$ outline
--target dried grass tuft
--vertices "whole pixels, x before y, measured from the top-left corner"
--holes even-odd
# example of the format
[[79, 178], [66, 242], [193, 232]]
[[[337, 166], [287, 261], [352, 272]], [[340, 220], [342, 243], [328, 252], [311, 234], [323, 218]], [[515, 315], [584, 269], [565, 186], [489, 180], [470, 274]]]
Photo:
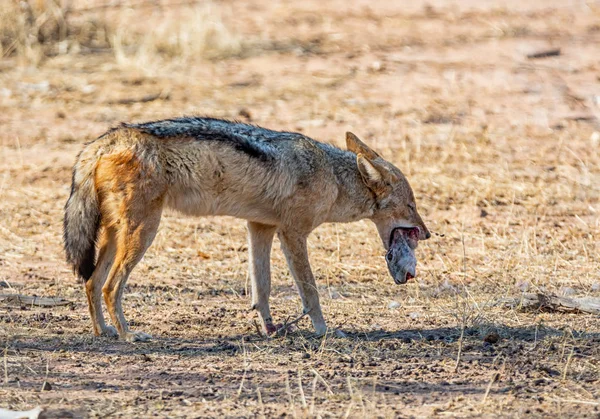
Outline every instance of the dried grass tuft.
[[18, 57], [22, 63], [37, 66], [46, 58], [71, 52], [79, 52], [82, 48], [89, 49], [107, 48], [110, 30], [106, 22], [93, 17], [84, 19], [79, 16], [73, 16], [71, 2], [64, 0], [28, 0], [5, 2], [0, 10], [0, 57]]
[[179, 5], [157, 8], [154, 13], [160, 17], [150, 17], [159, 23], [150, 29], [140, 23], [149, 12], [143, 8], [109, 7], [100, 14], [96, 9], [77, 9], [69, 0], [29, 0], [18, 2], [11, 2], [0, 9], [0, 57], [18, 57], [22, 64], [39, 66], [46, 58], [69, 53], [112, 52], [119, 65], [148, 69], [171, 61], [185, 63], [201, 59], [217, 59], [239, 55], [242, 51], [243, 45], [241, 38], [226, 25], [223, 16], [223, 8], [210, 2], [194, 5]]
[[150, 31], [142, 31], [130, 28], [130, 22], [133, 17], [131, 13], [126, 13], [121, 16], [121, 20], [111, 39], [111, 44], [117, 62], [120, 66], [141, 68], [148, 72], [167, 62], [186, 63], [204, 59], [218, 59], [238, 55], [242, 50], [242, 42], [240, 36], [236, 35], [224, 22], [221, 10], [209, 2], [198, 6], [167, 9], [162, 13], [157, 25]]

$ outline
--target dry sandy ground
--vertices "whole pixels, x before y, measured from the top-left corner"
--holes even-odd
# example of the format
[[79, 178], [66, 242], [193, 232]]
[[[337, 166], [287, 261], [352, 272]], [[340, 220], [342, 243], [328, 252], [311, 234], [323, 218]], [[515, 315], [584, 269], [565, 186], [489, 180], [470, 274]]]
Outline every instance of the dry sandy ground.
[[[196, 6], [111, 8], [85, 12], [118, 23], [118, 30], [165, 34], [176, 25], [219, 23], [223, 55], [202, 58], [184, 49], [168, 59], [128, 47], [120, 51], [83, 49], [47, 59], [36, 68], [20, 64], [17, 57], [0, 60], [0, 279], [3, 293], [62, 297], [73, 304], [51, 308], [0, 303], [0, 407], [22, 409], [43, 406], [48, 417], [252, 417], [256, 416], [331, 417], [600, 417], [600, 319], [592, 314], [525, 311], [496, 304], [499, 298], [520, 296], [524, 291], [600, 297], [600, 125], [600, 3], [592, 1], [342, 2], [251, 0], [240, 5], [224, 0], [198, 12]], [[245, 224], [232, 218], [194, 219], [167, 213], [154, 243], [129, 281], [124, 308], [133, 328], [153, 334], [152, 342], [131, 344], [92, 336], [83, 289], [66, 266], [61, 246], [62, 208], [69, 192], [70, 168], [81, 146], [121, 120], [138, 121], [185, 114], [199, 114], [247, 120], [275, 129], [299, 130], [314, 138], [342, 146], [345, 130], [352, 130], [406, 172], [417, 195], [421, 212], [435, 236], [418, 247], [419, 277], [405, 286], [396, 286], [387, 273], [375, 227], [368, 222], [320, 227], [310, 239], [310, 251], [328, 323], [349, 333], [347, 338], [314, 338], [307, 319], [289, 336], [267, 339], [257, 335], [249, 308]], [[296, 316], [302, 308], [277, 243], [274, 248], [272, 308], [278, 320]], [[560, 56], [527, 60], [527, 53], [560, 47]], [[146, 95], [161, 95], [156, 101], [140, 102]]]

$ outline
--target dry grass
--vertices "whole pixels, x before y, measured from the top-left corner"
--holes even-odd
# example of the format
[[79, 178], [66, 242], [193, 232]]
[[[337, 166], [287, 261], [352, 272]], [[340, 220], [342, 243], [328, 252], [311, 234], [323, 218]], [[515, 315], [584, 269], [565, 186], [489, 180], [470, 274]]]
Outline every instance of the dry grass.
[[[600, 296], [600, 163], [598, 115], [597, 3], [566, 5], [561, 2], [516, 2], [483, 6], [411, 3], [401, 10], [395, 3], [350, 7], [344, 1], [287, 4], [255, 0], [242, 4], [185, 5], [177, 9], [141, 8], [107, 10], [105, 21], [114, 22], [109, 53], [56, 55], [45, 59], [35, 73], [14, 65], [19, 57], [6, 58], [0, 78], [0, 278], [20, 294], [61, 296], [74, 302], [73, 308], [0, 307], [0, 347], [3, 351], [0, 405], [17, 409], [43, 405], [55, 416], [181, 417], [204, 416], [371, 416], [375, 410], [380, 417], [479, 416], [595, 416], [600, 408], [600, 319], [591, 315], [518, 311], [493, 304], [500, 298], [540, 290], [562, 294]], [[82, 144], [121, 120], [141, 120], [193, 113], [248, 119], [268, 127], [302, 131], [315, 138], [341, 145], [346, 129], [357, 133], [407, 173], [434, 238], [419, 245], [418, 279], [404, 287], [395, 286], [387, 273], [375, 229], [369, 222], [319, 227], [310, 239], [311, 256], [327, 321], [349, 333], [349, 339], [313, 339], [307, 319], [300, 322], [298, 334], [267, 340], [256, 336], [248, 294], [245, 225], [230, 218], [192, 219], [173, 214], [165, 215], [155, 242], [130, 280], [124, 307], [133, 327], [155, 335], [154, 342], [134, 345], [92, 337], [83, 290], [64, 263], [60, 240], [62, 209], [67, 196], [71, 165]], [[293, 318], [302, 310], [277, 242], [273, 254], [273, 309], [276, 319]], [[527, 61], [527, 52], [560, 46], [562, 56]], [[118, 101], [169, 91], [152, 102]], [[45, 380], [53, 390], [39, 391]]]
[[168, 64], [187, 64], [206, 59], [216, 60], [234, 56], [240, 54], [242, 50], [242, 40], [229, 29], [224, 22], [222, 16], [223, 10], [210, 2], [205, 2], [195, 6], [186, 6], [165, 8], [149, 18], [157, 22], [151, 31], [140, 32], [140, 28], [136, 28], [132, 23], [136, 18], [137, 14], [135, 10], [130, 10], [119, 16], [120, 21], [112, 38], [112, 45], [117, 63], [123, 66], [134, 66], [146, 71], [156, 72], [159, 67]]
[[83, 49], [87, 51], [107, 48], [111, 29], [105, 22], [94, 17], [84, 19], [74, 14], [69, 0], [34, 0], [18, 1], [6, 0], [0, 11], [0, 57], [18, 57], [21, 64], [37, 66], [46, 58], [69, 53], [78, 53]]
[[[21, 64], [37, 66], [46, 58], [66, 54], [113, 53], [118, 64], [151, 71], [166, 63], [182, 64], [207, 59], [213, 60], [238, 55], [242, 52], [243, 44], [241, 38], [233, 33], [223, 21], [224, 7], [216, 7], [212, 2], [184, 3], [176, 3], [172, 6], [157, 7], [148, 12], [147, 7], [152, 3], [139, 3], [129, 7], [122, 5], [107, 6], [75, 7], [69, 0], [30, 0], [21, 2], [10, 1], [0, 11], [0, 57], [18, 57]], [[140, 15], [156, 23], [149, 31]]]

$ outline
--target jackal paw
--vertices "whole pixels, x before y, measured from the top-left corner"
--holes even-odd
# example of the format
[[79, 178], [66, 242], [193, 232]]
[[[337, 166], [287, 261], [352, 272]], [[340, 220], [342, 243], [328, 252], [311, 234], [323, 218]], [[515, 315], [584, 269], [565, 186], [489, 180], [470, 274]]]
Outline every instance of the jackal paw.
[[151, 335], [143, 332], [137, 331], [128, 331], [122, 336], [123, 340], [131, 342], [144, 342], [149, 340], [153, 338]]
[[327, 324], [319, 324], [315, 325], [313, 324], [315, 331], [315, 335], [318, 337], [325, 336], [328, 332], [330, 329], [325, 325]]
[[106, 326], [102, 331], [100, 335], [100, 336], [104, 337], [115, 338], [119, 336], [119, 335], [115, 327], [111, 326]]

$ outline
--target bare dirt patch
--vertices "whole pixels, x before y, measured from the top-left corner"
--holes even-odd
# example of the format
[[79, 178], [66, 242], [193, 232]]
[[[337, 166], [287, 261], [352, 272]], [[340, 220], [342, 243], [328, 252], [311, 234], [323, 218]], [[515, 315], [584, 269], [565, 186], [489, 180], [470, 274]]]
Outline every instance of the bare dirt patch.
[[[85, 10], [72, 14], [72, 23], [106, 22], [105, 45], [85, 44], [77, 31], [38, 51], [33, 58], [11, 50], [0, 63], [0, 287], [0, 293], [63, 297], [74, 304], [51, 308], [0, 303], [0, 407], [23, 410], [41, 405], [50, 417], [362, 416], [373, 417], [483, 416], [596, 417], [600, 414], [600, 320], [597, 315], [518, 310], [495, 304], [501, 298], [542, 291], [559, 295], [600, 297], [600, 161], [599, 4], [595, 2], [409, 2], [320, 2], [284, 3], [255, 0], [241, 4], [225, 1], [202, 6], [181, 2], [178, 6], [160, 7], [150, 4], [103, 8], [92, 0], [78, 3]], [[327, 321], [348, 333], [348, 338], [313, 338], [307, 319], [289, 336], [266, 339], [256, 335], [248, 294], [245, 222], [228, 218], [194, 219], [167, 213], [153, 245], [130, 279], [124, 305], [133, 328], [153, 334], [152, 342], [133, 344], [92, 337], [83, 288], [67, 268], [61, 247], [62, 209], [70, 187], [70, 168], [83, 144], [122, 120], [139, 121], [187, 114], [198, 114], [240, 119], [277, 129], [298, 130], [314, 138], [342, 146], [345, 131], [352, 130], [402, 169], [415, 189], [419, 208], [435, 237], [418, 245], [418, 278], [398, 287], [389, 276], [375, 229], [369, 222], [319, 227], [310, 239], [310, 251]], [[273, 254], [273, 315], [280, 321], [297, 316], [302, 307], [276, 242]], [[559, 47], [561, 53], [534, 59], [526, 56]], [[182, 31], [194, 22], [204, 26]]]

